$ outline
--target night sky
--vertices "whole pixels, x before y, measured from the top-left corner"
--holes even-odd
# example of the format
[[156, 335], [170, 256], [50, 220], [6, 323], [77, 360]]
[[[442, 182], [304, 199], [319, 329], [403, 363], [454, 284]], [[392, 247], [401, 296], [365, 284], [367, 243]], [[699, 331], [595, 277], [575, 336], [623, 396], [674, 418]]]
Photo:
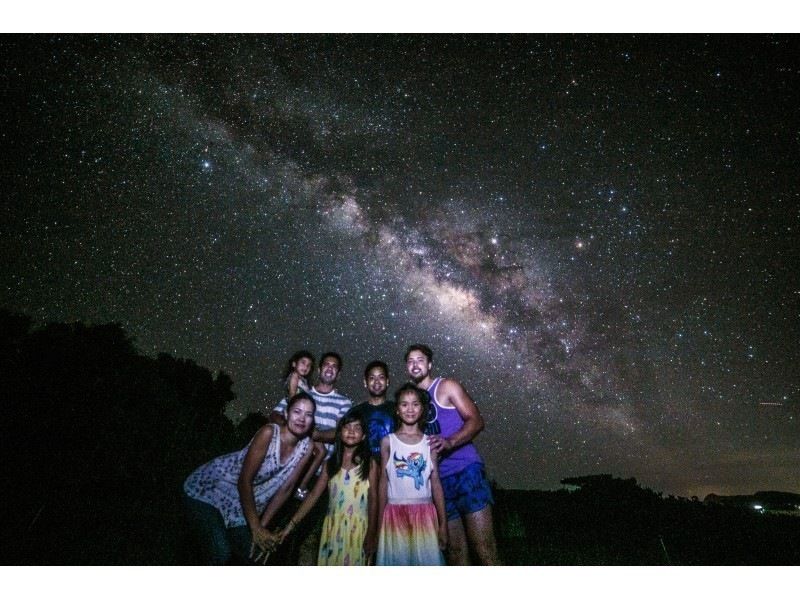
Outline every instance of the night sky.
[[490, 476], [505, 488], [556, 488], [563, 477], [601, 473], [637, 478], [641, 485], [682, 496], [800, 490], [799, 259], [800, 40], [789, 36], [10, 36], [0, 37], [3, 153], [0, 305], [46, 321], [120, 322], [149, 356], [162, 351], [232, 375], [238, 397], [228, 413], [236, 421], [250, 411], [267, 412], [282, 396], [281, 368], [293, 350], [340, 351], [345, 363], [338, 388], [357, 402], [366, 397], [360, 379], [366, 361], [384, 358], [392, 369], [392, 390], [405, 380], [402, 352], [413, 341], [433, 347], [435, 372], [460, 379], [483, 413], [487, 427], [477, 440]]

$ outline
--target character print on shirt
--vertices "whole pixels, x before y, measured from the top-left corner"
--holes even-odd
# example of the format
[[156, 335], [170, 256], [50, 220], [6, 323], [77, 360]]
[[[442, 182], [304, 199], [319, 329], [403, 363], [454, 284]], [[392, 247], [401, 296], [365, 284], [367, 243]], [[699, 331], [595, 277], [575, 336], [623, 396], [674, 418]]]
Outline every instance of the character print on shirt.
[[368, 419], [369, 443], [373, 454], [380, 454], [380, 444], [381, 440], [387, 433], [385, 423], [376, 419]]
[[440, 425], [437, 419], [438, 415], [437, 405], [432, 399], [428, 404], [426, 423], [424, 433], [428, 435], [438, 435], [441, 431]]
[[396, 469], [397, 477], [400, 478], [407, 476], [413, 478], [415, 489], [419, 490], [424, 483], [423, 474], [425, 470], [427, 463], [422, 454], [414, 452], [407, 457], [399, 458], [395, 452], [394, 457], [394, 464]]

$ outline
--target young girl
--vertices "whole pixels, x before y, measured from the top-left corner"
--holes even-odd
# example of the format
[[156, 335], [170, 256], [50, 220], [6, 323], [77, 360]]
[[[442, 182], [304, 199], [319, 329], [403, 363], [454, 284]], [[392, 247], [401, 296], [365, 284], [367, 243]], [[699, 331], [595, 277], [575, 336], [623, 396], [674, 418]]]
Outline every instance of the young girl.
[[437, 455], [430, 450], [427, 437], [421, 430], [425, 424], [428, 399], [427, 393], [408, 382], [396, 392], [397, 427], [395, 431], [381, 440], [382, 475], [380, 479], [378, 513], [381, 522], [377, 558], [377, 565], [444, 565], [442, 552], [447, 546], [447, 525], [443, 492], [438, 473]]
[[308, 393], [310, 389], [308, 377], [313, 368], [314, 362], [314, 357], [308, 350], [299, 350], [290, 359], [287, 364], [284, 373], [284, 384], [287, 399], [292, 397], [300, 391]]
[[[285, 400], [292, 398], [299, 392], [310, 393], [310, 385], [308, 379], [314, 364], [314, 357], [308, 350], [299, 350], [293, 354], [287, 363], [283, 374], [284, 388], [286, 395]], [[297, 500], [303, 500], [308, 494], [308, 485], [321, 464], [325, 454], [324, 447], [319, 443], [314, 443], [313, 450], [312, 462], [295, 491], [294, 496]], [[275, 423], [279, 423], [280, 419], [269, 418]]]
[[317, 565], [366, 565], [375, 550], [377, 531], [377, 467], [371, 466], [371, 454], [364, 421], [361, 417], [349, 412], [338, 421], [333, 452], [312, 490], [280, 535], [281, 542], [311, 510], [327, 486], [329, 494], [328, 511], [323, 523]]

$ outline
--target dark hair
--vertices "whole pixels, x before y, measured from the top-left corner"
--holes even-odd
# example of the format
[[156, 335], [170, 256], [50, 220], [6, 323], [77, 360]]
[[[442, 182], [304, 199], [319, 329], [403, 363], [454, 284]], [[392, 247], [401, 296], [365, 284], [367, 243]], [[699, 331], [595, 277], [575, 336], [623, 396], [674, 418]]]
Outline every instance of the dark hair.
[[303, 358], [309, 358], [311, 361], [311, 371], [313, 371], [314, 365], [314, 359], [313, 354], [306, 350], [300, 350], [295, 352], [288, 361], [285, 367], [283, 377], [282, 379], [284, 380], [289, 377], [294, 369], [293, 364]]
[[432, 361], [433, 357], [433, 352], [430, 347], [424, 344], [411, 344], [406, 350], [404, 357], [404, 361], [407, 361], [409, 354], [413, 351], [419, 351], [423, 353], [427, 357], [428, 361]]
[[387, 378], [389, 377], [389, 371], [388, 366], [385, 362], [378, 360], [374, 360], [368, 363], [364, 370], [364, 379], [366, 380], [371, 369], [378, 367], [382, 369], [384, 373]]
[[372, 459], [372, 455], [368, 439], [369, 435], [369, 431], [366, 423], [362, 416], [351, 409], [337, 422], [333, 452], [327, 462], [326, 466], [329, 479], [333, 477], [342, 467], [344, 448], [341, 436], [343, 427], [350, 423], [357, 422], [361, 425], [364, 435], [361, 442], [355, 449], [353, 463], [358, 466], [358, 474], [361, 480], [367, 480], [369, 477], [369, 472]]
[[[313, 406], [313, 411], [315, 415], [316, 411], [316, 403], [313, 397], [309, 394], [301, 390], [287, 400], [287, 404], [285, 409], [287, 416], [289, 411], [294, 404], [301, 400], [307, 400], [311, 402]], [[313, 424], [312, 429], [313, 431]]]
[[423, 431], [426, 425], [430, 401], [430, 397], [427, 391], [419, 388], [411, 382], [407, 382], [395, 392], [396, 411], [395, 418], [396, 427], [399, 427], [400, 419], [397, 413], [397, 409], [399, 408], [399, 400], [401, 396], [406, 393], [411, 392], [417, 396], [422, 406], [422, 411], [421, 416], [417, 423], [418, 427]]
[[325, 353], [321, 356], [319, 363], [320, 368], [327, 357], [331, 357], [335, 358], [338, 363], [338, 368], [341, 372], [343, 366], [343, 362], [341, 357], [338, 353], [330, 351]]

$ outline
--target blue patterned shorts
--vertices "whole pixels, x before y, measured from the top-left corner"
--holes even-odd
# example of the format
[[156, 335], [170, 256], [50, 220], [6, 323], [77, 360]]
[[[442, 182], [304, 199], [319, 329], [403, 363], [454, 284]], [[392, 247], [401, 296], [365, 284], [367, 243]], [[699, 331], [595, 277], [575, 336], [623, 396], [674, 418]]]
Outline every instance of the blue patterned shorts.
[[448, 521], [481, 510], [485, 507], [494, 503], [491, 489], [484, 472], [483, 463], [474, 463], [457, 473], [441, 479], [445, 498], [446, 516]]

